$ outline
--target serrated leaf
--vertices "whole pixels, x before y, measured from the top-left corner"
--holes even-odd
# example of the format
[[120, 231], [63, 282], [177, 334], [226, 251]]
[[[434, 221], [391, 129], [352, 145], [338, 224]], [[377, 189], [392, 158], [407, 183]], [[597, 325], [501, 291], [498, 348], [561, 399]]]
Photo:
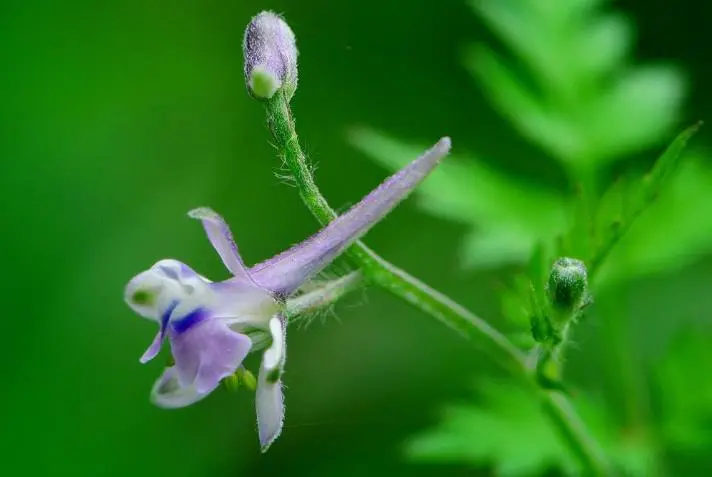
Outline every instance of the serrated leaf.
[[680, 269], [706, 254], [712, 252], [712, 216], [709, 212], [712, 208], [712, 171], [694, 163], [690, 163], [685, 165], [675, 177], [667, 191], [640, 216], [621, 240], [611, 251], [600, 271], [597, 281], [613, 280]]
[[[621, 49], [617, 45], [605, 40], [618, 40], [618, 36], [605, 34], [614, 31], [600, 28], [590, 29], [593, 8], [598, 4], [600, 0], [583, 0], [554, 3], [537, 1], [505, 0], [490, 1], [486, 0], [473, 0], [471, 6], [512, 52], [524, 62], [535, 78], [537, 85], [546, 90], [554, 89], [571, 91], [582, 77], [583, 54], [589, 53], [592, 46], [612, 47], [612, 54]], [[594, 40], [601, 39], [592, 44], [589, 40], [589, 32], [596, 34]], [[597, 50], [594, 55], [599, 57], [604, 54]], [[598, 61], [598, 65], [603, 65], [605, 61]], [[622, 30], [615, 30], [616, 34]]]
[[[492, 466], [499, 475], [511, 477], [540, 475], [549, 470], [559, 469], [576, 476], [577, 461], [556, 431], [542, 413], [536, 398], [518, 386], [492, 381], [483, 381], [477, 386], [479, 402], [450, 406], [445, 409], [442, 420], [437, 427], [411, 439], [406, 446], [406, 454], [416, 461], [462, 463], [478, 466]], [[626, 470], [626, 476], [648, 476], [652, 460], [649, 447], [642, 441], [621, 438], [604, 409], [580, 394], [576, 400], [577, 407], [585, 420], [603, 446], [607, 449], [617, 465]]]
[[[542, 28], [542, 24], [549, 23], [547, 15], [530, 2], [514, 2], [510, 0], [488, 1], [476, 0], [471, 2], [472, 7], [488, 25], [519, 58], [538, 75], [539, 84], [550, 82], [558, 84], [566, 81], [566, 71], [562, 69], [562, 63], [558, 61], [560, 45], [554, 27]], [[533, 22], [533, 17], [538, 18]]]
[[608, 14], [584, 26], [578, 47], [578, 66], [580, 78], [588, 78], [588, 83], [600, 80], [617, 71], [623, 66], [632, 46], [632, 25], [628, 18], [619, 14]]
[[658, 195], [663, 189], [681, 161], [681, 156], [688, 142], [699, 129], [703, 123], [700, 122], [688, 128], [677, 136], [656, 162], [655, 165], [648, 175], [644, 178], [641, 196], [637, 199], [639, 200], [638, 207], [644, 207]]
[[619, 78], [591, 104], [587, 114], [587, 122], [585, 126], [589, 134], [590, 156], [604, 163], [660, 143], [670, 129], [677, 123], [684, 89], [684, 82], [681, 74], [673, 68], [660, 66], [636, 69]]
[[619, 179], [601, 200], [597, 214], [597, 225], [603, 236], [597, 251], [590, 261], [590, 271], [594, 274], [599, 274], [599, 268], [604, 267], [600, 274], [610, 279], [681, 267], [698, 256], [712, 249], [712, 217], [706, 213], [712, 203], [712, 170], [700, 165], [700, 160], [688, 155], [682, 170], [676, 175], [681, 154], [688, 141], [699, 127], [699, 123], [679, 134], [657, 161], [650, 172], [642, 180], [629, 176]]
[[521, 78], [517, 77], [491, 49], [480, 45], [469, 49], [465, 56], [465, 65], [480, 82], [487, 92], [488, 96], [500, 113], [506, 116], [523, 136], [547, 150], [563, 163], [570, 163], [573, 159], [582, 156], [586, 143], [586, 139], [580, 128], [569, 119], [563, 112], [554, 110], [541, 103], [539, 96], [528, 87]]
[[[520, 133], [541, 147], [577, 174], [592, 172], [627, 155], [656, 144], [678, 120], [685, 85], [681, 74], [673, 68], [664, 66], [625, 69], [625, 61], [631, 48], [633, 32], [631, 22], [623, 15], [596, 11], [605, 1], [585, 0], [561, 2], [543, 2], [536, 0], [472, 1], [473, 8], [510, 50], [513, 56], [505, 60], [482, 45], [472, 49], [466, 57], [466, 65], [486, 90], [494, 106], [509, 119]], [[516, 60], [524, 66], [522, 72], [509, 66]]]

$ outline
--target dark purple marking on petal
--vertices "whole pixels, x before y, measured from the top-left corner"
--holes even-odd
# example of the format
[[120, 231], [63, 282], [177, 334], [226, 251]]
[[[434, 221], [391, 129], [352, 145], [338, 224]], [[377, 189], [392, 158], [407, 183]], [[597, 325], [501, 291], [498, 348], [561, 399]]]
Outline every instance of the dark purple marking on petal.
[[181, 318], [172, 322], [171, 325], [172, 330], [177, 334], [181, 334], [189, 330], [194, 326], [198, 324], [204, 320], [208, 318], [208, 312], [203, 308], [198, 308]]
[[173, 300], [163, 313], [161, 317], [161, 332], [164, 333], [166, 329], [172, 313], [179, 304], [179, 300]]
[[152, 342], [140, 359], [140, 363], [144, 364], [153, 359], [160, 351], [162, 343], [165, 337], [169, 320], [172, 313], [179, 304], [178, 300], [174, 300], [164, 312], [161, 317], [159, 331], [154, 338]]

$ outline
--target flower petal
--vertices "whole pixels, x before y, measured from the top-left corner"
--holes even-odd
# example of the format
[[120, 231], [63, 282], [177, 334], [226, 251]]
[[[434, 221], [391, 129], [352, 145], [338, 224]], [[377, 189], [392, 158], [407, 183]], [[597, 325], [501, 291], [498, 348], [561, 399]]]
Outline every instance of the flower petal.
[[140, 359], [140, 363], [144, 364], [153, 359], [160, 351], [163, 341], [165, 334], [161, 329], [156, 335], [153, 340], [150, 346], [146, 350]]
[[210, 286], [216, 297], [215, 303], [212, 307], [212, 315], [230, 324], [233, 329], [240, 328], [231, 325], [246, 325], [261, 328], [266, 328], [270, 319], [279, 309], [279, 305], [276, 299], [266, 290], [252, 284], [248, 284], [239, 280], [228, 280], [224, 282], [212, 283]]
[[262, 363], [265, 369], [270, 376], [276, 376], [269, 380], [273, 382], [279, 379], [286, 357], [286, 321], [281, 315], [277, 315], [270, 319], [269, 328], [272, 340], [272, 344], [264, 353]]
[[388, 179], [347, 212], [337, 218], [314, 236], [277, 256], [252, 268], [250, 272], [256, 283], [278, 294], [287, 295], [293, 292], [309, 278], [323, 269], [350, 244], [359, 238], [387, 214], [415, 188], [435, 167], [450, 150], [450, 138], [443, 138], [432, 148]]
[[207, 317], [197, 320], [195, 325], [182, 332], [170, 331], [170, 338], [171, 346], [179, 381], [182, 386], [194, 386], [196, 391], [201, 394], [207, 394], [216, 388], [222, 379], [234, 373], [247, 355], [251, 347], [251, 342], [249, 337], [231, 330], [225, 322], [214, 318]]
[[269, 328], [272, 339], [271, 345], [264, 353], [260, 369], [256, 394], [256, 407], [259, 435], [262, 452], [266, 452], [269, 447], [280, 434], [283, 426], [284, 414], [283, 396], [281, 378], [286, 358], [286, 318], [282, 315], [276, 315], [269, 321]]
[[262, 452], [266, 452], [270, 446], [277, 438], [280, 435], [283, 425], [285, 411], [281, 380], [274, 382], [268, 380], [269, 371], [265, 367], [263, 362], [259, 374], [256, 392], [256, 409], [259, 438]]
[[175, 366], [166, 368], [161, 376], [155, 383], [151, 392], [151, 401], [159, 407], [168, 408], [178, 408], [190, 405], [205, 397], [209, 393], [199, 393], [194, 386], [184, 386], [179, 382], [177, 368]]
[[210, 241], [214, 248], [220, 256], [225, 266], [233, 275], [239, 279], [253, 282], [240, 256], [228, 225], [221, 216], [211, 209], [203, 207], [194, 209], [188, 212], [189, 217], [201, 220], [203, 226]]
[[209, 281], [199, 275], [189, 267], [181, 262], [171, 259], [165, 259], [157, 262], [149, 269], [140, 273], [130, 280], [125, 289], [124, 297], [126, 302], [135, 312], [144, 317], [162, 323], [167, 311], [179, 302], [181, 308], [186, 307], [195, 308], [197, 304], [202, 304], [210, 299], [211, 290], [209, 286]]

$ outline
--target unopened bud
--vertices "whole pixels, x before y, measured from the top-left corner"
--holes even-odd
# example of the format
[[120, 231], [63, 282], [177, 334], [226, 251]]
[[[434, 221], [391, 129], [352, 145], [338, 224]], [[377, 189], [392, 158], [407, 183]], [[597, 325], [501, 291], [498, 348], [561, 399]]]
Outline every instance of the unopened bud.
[[291, 29], [281, 17], [272, 12], [264, 11], [252, 18], [246, 29], [243, 43], [244, 65], [244, 73], [247, 86], [252, 95], [259, 99], [270, 99], [279, 89], [283, 90], [288, 101], [294, 95], [297, 85], [297, 51], [295, 37]]
[[255, 391], [256, 387], [256, 378], [250, 371], [243, 367], [240, 367], [232, 374], [224, 378], [223, 381], [224, 386], [230, 391], [236, 391], [242, 387], [250, 391]]
[[223, 384], [227, 390], [234, 392], [238, 390], [240, 386], [239, 379], [236, 372], [223, 379]]
[[548, 293], [551, 304], [554, 310], [560, 314], [560, 318], [566, 321], [576, 316], [588, 299], [588, 292], [587, 271], [586, 267], [582, 261], [576, 259], [564, 257], [559, 259], [554, 263], [549, 277], [548, 286]]
[[250, 391], [255, 391], [257, 383], [257, 381], [253, 373], [245, 368], [241, 368], [237, 370], [236, 374], [238, 378], [241, 385]]

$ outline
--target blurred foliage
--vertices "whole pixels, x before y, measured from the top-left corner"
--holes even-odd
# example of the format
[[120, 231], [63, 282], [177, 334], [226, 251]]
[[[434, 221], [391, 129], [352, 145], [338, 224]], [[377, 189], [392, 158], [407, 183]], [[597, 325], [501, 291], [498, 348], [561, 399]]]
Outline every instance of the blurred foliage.
[[[513, 385], [490, 380], [480, 382], [477, 386], [477, 407], [470, 403], [449, 406], [443, 412], [442, 420], [438, 427], [416, 437], [407, 444], [406, 453], [417, 461], [433, 461], [437, 462], [462, 461], [479, 467], [488, 462], [492, 462], [497, 475], [504, 477], [527, 475], [532, 476], [542, 475], [558, 468], [575, 475], [580, 473], [577, 461], [566, 444], [544, 415], [539, 410], [538, 404], [527, 391]], [[599, 403], [581, 395], [573, 398], [577, 409], [597, 439], [604, 447], [617, 465], [631, 475], [651, 475], [650, 467], [653, 461], [644, 442], [619, 434], [616, 427]]]
[[465, 56], [465, 63], [490, 96], [495, 106], [508, 117], [521, 134], [537, 144], [566, 166], [575, 170], [590, 168], [598, 169], [607, 163], [651, 145], [657, 145], [677, 122], [683, 91], [682, 78], [676, 70], [668, 66], [631, 66], [629, 57], [633, 36], [633, 23], [623, 15], [600, 10], [607, 0], [574, 0], [566, 2], [540, 2], [528, 0], [471, 0], [472, 7], [512, 53], [512, 59], [520, 68], [511, 67], [488, 47], [482, 44], [474, 46]]
[[[474, 269], [512, 264], [527, 265], [501, 292], [503, 316], [519, 329], [512, 336], [521, 336], [535, 320], [547, 320], [545, 285], [549, 266], [560, 255], [585, 259], [595, 291], [603, 294], [636, 277], [680, 269], [712, 250], [712, 203], [712, 170], [704, 153], [682, 151], [697, 125], [679, 135], [646, 173], [641, 173], [641, 162], [627, 160], [669, 140], [680, 114], [685, 87], [680, 72], [669, 66], [636, 66], [630, 59], [634, 23], [626, 16], [606, 9], [606, 0], [540, 2], [533, 0], [471, 1], [472, 8], [500, 41], [501, 53], [481, 43], [467, 49], [463, 60], [496, 109], [506, 117], [519, 134], [541, 148], [563, 168], [569, 184], [566, 188], [520, 180], [476, 157], [459, 151], [428, 179], [418, 192], [419, 206], [433, 215], [468, 226], [461, 252], [463, 266]], [[449, 409], [439, 426], [414, 439], [408, 446], [409, 455], [420, 460], [467, 462], [480, 466], [489, 463], [502, 475], [537, 475], [556, 467], [573, 474], [571, 458], [529, 397], [480, 380], [483, 402]], [[611, 409], [578, 398], [588, 424], [600, 429], [600, 422], [608, 422], [608, 436], [598, 433], [603, 445], [627, 475], [644, 476], [659, 474], [662, 465], [654, 455], [668, 443], [653, 437], [655, 424], [645, 423], [624, 432]], [[662, 427], [679, 431], [675, 434], [663, 433], [673, 443], [695, 446], [706, 445], [707, 436], [694, 431], [691, 416], [703, 421], [712, 415], [712, 400], [705, 397], [685, 401], [689, 389], [679, 381], [673, 383], [674, 369], [691, 366], [686, 360], [692, 350], [679, 357], [673, 347], [662, 369], [661, 394], [670, 384], [680, 391], [661, 401], [662, 413], [672, 420]], [[419, 149], [371, 129], [360, 128], [351, 132], [351, 143], [391, 170], [401, 167]], [[633, 454], [619, 452], [626, 435], [638, 436]], [[698, 351], [697, 361], [711, 363], [712, 350]], [[632, 346], [625, 338], [622, 344], [603, 338], [605, 347]], [[605, 327], [611, 319], [599, 316]]]
[[688, 330], [678, 335], [657, 369], [656, 376], [656, 383], [659, 391], [661, 412], [661, 434], [675, 450], [703, 451], [712, 443], [712, 382], [709, 378], [709, 372], [712, 365], [711, 338], [709, 329]]

